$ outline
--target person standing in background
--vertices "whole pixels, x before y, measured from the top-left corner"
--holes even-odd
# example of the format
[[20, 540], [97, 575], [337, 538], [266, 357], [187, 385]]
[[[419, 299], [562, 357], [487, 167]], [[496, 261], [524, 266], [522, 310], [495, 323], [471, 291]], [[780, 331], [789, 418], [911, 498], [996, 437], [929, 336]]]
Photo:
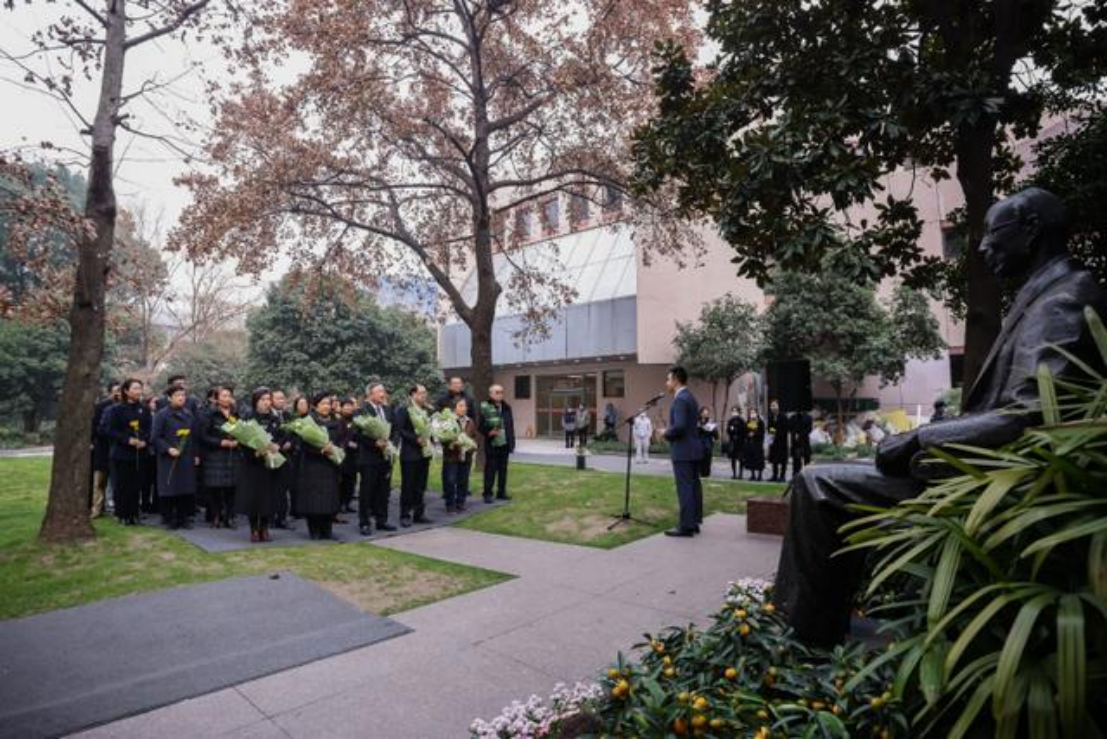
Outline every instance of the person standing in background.
[[503, 399], [504, 389], [500, 384], [494, 384], [489, 387], [487, 402], [481, 405], [479, 430], [485, 443], [485, 464], [483, 482], [483, 499], [485, 503], [493, 503], [494, 487], [496, 499], [507, 501], [511, 499], [507, 492], [507, 480], [509, 459], [515, 448], [514, 416], [511, 406]]
[[769, 408], [769, 413], [766, 420], [766, 430], [769, 440], [768, 458], [772, 469], [771, 481], [778, 482], [784, 482], [789, 460], [788, 443], [789, 443], [788, 420], [781, 411], [778, 401], [775, 399], [770, 401]]
[[[395, 531], [396, 527], [388, 522], [392, 459], [385, 455], [391, 439], [372, 439], [355, 428], [355, 438], [358, 444], [357, 461], [360, 476], [358, 494], [359, 533], [363, 536], [371, 536], [373, 522], [379, 531]], [[385, 419], [391, 426], [394, 422], [393, 414], [388, 405], [386, 388], [381, 382], [371, 382], [367, 388], [365, 401], [361, 413]]]
[[415, 385], [409, 389], [409, 404], [398, 409], [396, 413], [395, 431], [400, 440], [401, 488], [401, 508], [400, 523], [401, 527], [407, 528], [416, 523], [428, 523], [432, 521], [425, 516], [424, 497], [428, 480], [430, 461], [431, 457], [424, 452], [431, 442], [430, 438], [417, 431], [412, 420], [413, 415], [427, 410], [427, 389], [422, 385]]
[[712, 460], [715, 445], [719, 438], [719, 431], [718, 426], [711, 417], [711, 409], [704, 405], [699, 411], [697, 433], [704, 448], [704, 452], [700, 462], [698, 470], [700, 477], [710, 477]]
[[110, 462], [115, 515], [122, 525], [133, 526], [139, 522], [140, 491], [144, 459], [148, 454], [147, 449], [151, 420], [149, 411], [142, 401], [143, 383], [136, 379], [127, 379], [121, 385], [122, 402], [117, 406], [113, 407], [108, 417], [107, 434], [111, 442]]
[[750, 473], [750, 481], [761, 481], [765, 463], [765, 424], [755, 408], [750, 408], [747, 415], [746, 432], [746, 437], [743, 449], [743, 465]]
[[632, 430], [636, 452], [636, 463], [645, 464], [649, 462], [649, 449], [652, 439], [654, 431], [652, 422], [645, 411], [635, 417]]
[[294, 526], [288, 519], [290, 508], [290, 497], [295, 475], [294, 452], [294, 443], [295, 435], [283, 430], [281, 426], [291, 420], [288, 410], [287, 394], [280, 388], [273, 388], [271, 410], [277, 421], [277, 428], [273, 437], [280, 453], [286, 457], [286, 462], [277, 471], [273, 527], [280, 529], [290, 529]]
[[312, 396], [311, 418], [328, 432], [329, 442], [320, 449], [302, 441], [299, 445], [300, 466], [298, 472], [297, 495], [297, 511], [307, 519], [310, 538], [314, 540], [333, 540], [333, 521], [340, 504], [339, 486], [341, 473], [329, 455], [333, 448], [340, 444], [338, 422], [332, 419], [330, 393], [319, 392]]
[[[472, 395], [467, 391], [464, 379], [458, 375], [449, 378], [447, 391], [436, 401], [436, 410], [440, 411], [447, 408], [454, 409], [459, 400], [465, 400], [467, 409], [467, 417], [472, 420], [476, 428], [478, 421], [478, 407]], [[462, 477], [465, 488], [462, 492], [466, 498], [470, 495], [470, 481], [474, 455], [469, 455], [464, 463], [468, 466]]]
[[673, 395], [668, 424], [663, 437], [669, 442], [680, 512], [678, 526], [664, 532], [669, 537], [691, 537], [699, 533], [702, 514], [702, 491], [698, 467], [703, 454], [703, 445], [698, 433], [698, 404], [687, 384], [688, 379], [687, 370], [677, 364], [667, 372], [666, 387]]
[[[458, 442], [444, 445], [442, 465], [442, 483], [447, 513], [456, 513], [466, 510], [466, 499], [468, 492], [468, 478], [473, 452], [460, 450]], [[464, 398], [457, 398], [453, 410], [461, 432], [476, 442], [477, 438], [477, 426], [470, 417], [467, 403]]]
[[812, 455], [811, 436], [813, 429], [813, 419], [810, 413], [806, 411], [798, 411], [789, 421], [790, 447], [794, 476], [798, 474], [806, 465], [810, 464]]
[[[340, 441], [345, 454], [343, 463], [340, 467], [340, 513], [354, 513], [352, 505], [357, 483], [358, 444], [354, 434], [353, 418], [357, 409], [357, 402], [352, 396], [341, 399], [340, 411], [337, 421], [339, 425]], [[336, 519], [336, 523], [345, 522]]]
[[563, 414], [561, 423], [565, 436], [565, 448], [569, 449], [574, 447], [576, 437], [577, 421], [577, 411], [572, 407], [567, 407]]
[[592, 420], [590, 410], [582, 403], [578, 408], [576, 416], [576, 421], [578, 442], [582, 447], [587, 446], [589, 432]]
[[[239, 463], [235, 501], [235, 512], [248, 518], [250, 529], [250, 540], [254, 543], [271, 541], [269, 526], [276, 507], [276, 499], [279, 488], [280, 469], [271, 469], [267, 462], [267, 455], [280, 451], [274, 440], [267, 449], [258, 450], [239, 446]], [[268, 387], [259, 387], [251, 393], [249, 418], [255, 421], [270, 435], [271, 439], [276, 439], [280, 430], [280, 419], [272, 410], [272, 394]]]
[[107, 388], [107, 396], [98, 402], [94, 408], [93, 417], [91, 445], [92, 451], [92, 480], [89, 505], [90, 517], [95, 519], [102, 516], [106, 502], [110, 470], [110, 452], [111, 442], [107, 432], [107, 424], [111, 409], [121, 401], [121, 388], [119, 381], [112, 381]]
[[[156, 466], [156, 451], [152, 445], [148, 444], [143, 460], [141, 475], [140, 492], [140, 514], [155, 514], [158, 510], [158, 498], [156, 490], [157, 477]], [[159, 398], [152, 395], [146, 394], [143, 401], [152, 419], [159, 409]]]
[[617, 440], [617, 435], [616, 431], [618, 420], [618, 416], [617, 411], [613, 403], [609, 402], [606, 405], [603, 419], [604, 427], [604, 433], [605, 439], [613, 441]]
[[234, 498], [238, 466], [237, 441], [222, 430], [223, 425], [235, 419], [235, 400], [229, 388], [221, 387], [216, 392], [217, 406], [208, 413], [203, 425], [200, 439], [204, 452], [202, 459], [202, 471], [205, 491], [208, 498], [209, 520], [212, 527], [235, 529]]
[[196, 492], [199, 451], [197, 441], [193, 436], [196, 419], [187, 406], [187, 392], [184, 387], [172, 385], [165, 392], [166, 404], [154, 415], [151, 434], [151, 444], [156, 456], [157, 490], [163, 523], [171, 530], [192, 528], [191, 517], [194, 507], [193, 498]]
[[726, 430], [728, 442], [728, 452], [732, 473], [732, 479], [738, 479], [742, 477], [743, 469], [743, 454], [746, 437], [746, 423], [742, 416], [740, 408], [736, 406], [732, 408], [731, 415], [727, 423]]

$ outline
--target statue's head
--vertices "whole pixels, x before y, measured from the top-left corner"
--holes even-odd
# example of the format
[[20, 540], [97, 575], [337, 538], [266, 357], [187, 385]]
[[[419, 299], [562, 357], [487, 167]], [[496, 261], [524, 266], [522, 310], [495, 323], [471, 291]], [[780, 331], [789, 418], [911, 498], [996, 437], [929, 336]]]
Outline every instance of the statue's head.
[[978, 250], [995, 275], [1003, 277], [1020, 275], [1044, 258], [1065, 252], [1069, 221], [1065, 206], [1059, 198], [1042, 188], [1028, 188], [994, 204], [986, 215], [985, 232]]

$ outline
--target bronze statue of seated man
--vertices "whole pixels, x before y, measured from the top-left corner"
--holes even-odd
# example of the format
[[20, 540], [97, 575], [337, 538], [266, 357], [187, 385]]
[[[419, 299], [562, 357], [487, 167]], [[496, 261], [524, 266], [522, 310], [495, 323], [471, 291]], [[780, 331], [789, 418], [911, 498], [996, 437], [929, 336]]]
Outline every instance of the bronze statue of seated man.
[[857, 516], [850, 505], [891, 506], [918, 495], [925, 483], [919, 463], [930, 448], [952, 443], [995, 448], [1018, 438], [1026, 427], [1039, 422], [1036, 370], [1044, 363], [1054, 377], [1076, 375], [1074, 363], [1063, 351], [1095, 367], [1100, 358], [1084, 317], [1085, 306], [1092, 306], [1104, 318], [1106, 297], [1102, 286], [1067, 255], [1068, 219], [1062, 202], [1049, 192], [1032, 187], [997, 203], [988, 211], [980, 252], [996, 276], [1023, 280], [979, 375], [963, 397], [963, 415], [887, 438], [879, 447], [874, 465], [856, 464], [817, 465], [805, 469], [790, 483], [790, 516], [776, 577], [773, 600], [786, 613], [799, 638], [809, 644], [827, 646], [840, 642], [848, 631], [852, 601], [864, 575], [864, 554], [858, 552], [832, 557], [844, 545], [838, 528]]

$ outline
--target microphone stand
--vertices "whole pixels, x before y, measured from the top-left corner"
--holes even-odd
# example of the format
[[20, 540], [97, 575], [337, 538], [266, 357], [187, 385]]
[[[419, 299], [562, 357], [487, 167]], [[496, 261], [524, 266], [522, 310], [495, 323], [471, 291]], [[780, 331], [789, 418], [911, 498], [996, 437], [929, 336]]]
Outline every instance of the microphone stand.
[[626, 457], [626, 465], [624, 495], [624, 505], [621, 513], [613, 515], [614, 520], [606, 529], [610, 531], [620, 524], [632, 521], [646, 525], [651, 525], [649, 522], [634, 518], [631, 513], [630, 506], [632, 459], [633, 455], [633, 426], [635, 418], [657, 404], [665, 395], [661, 394], [648, 401], [633, 414], [623, 421], [628, 428], [628, 437]]

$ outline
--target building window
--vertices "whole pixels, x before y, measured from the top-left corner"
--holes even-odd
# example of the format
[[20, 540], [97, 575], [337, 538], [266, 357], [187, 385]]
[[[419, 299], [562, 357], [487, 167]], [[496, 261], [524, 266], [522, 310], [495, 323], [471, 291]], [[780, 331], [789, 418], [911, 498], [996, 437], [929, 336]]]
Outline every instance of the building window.
[[514, 379], [514, 399], [531, 399], [531, 375], [517, 375]]
[[569, 209], [569, 221], [572, 229], [576, 230], [582, 226], [588, 221], [590, 208], [588, 199], [584, 195], [578, 194], [574, 194], [570, 196]]
[[966, 235], [963, 229], [949, 222], [943, 222], [941, 226], [942, 242], [942, 250], [943, 258], [947, 260], [957, 260], [962, 258], [966, 250]]
[[603, 372], [603, 396], [607, 398], [622, 398], [625, 394], [625, 379], [623, 370], [608, 370]]
[[515, 239], [518, 243], [527, 241], [531, 238], [532, 224], [532, 214], [530, 208], [521, 208], [515, 212], [515, 228], [514, 226]]
[[543, 233], [546, 237], [552, 235], [560, 228], [560, 206], [557, 196], [542, 203], [541, 208]]
[[618, 212], [622, 209], [623, 201], [623, 192], [619, 188], [611, 186], [604, 186], [602, 193], [601, 206], [604, 213], [610, 215]]

